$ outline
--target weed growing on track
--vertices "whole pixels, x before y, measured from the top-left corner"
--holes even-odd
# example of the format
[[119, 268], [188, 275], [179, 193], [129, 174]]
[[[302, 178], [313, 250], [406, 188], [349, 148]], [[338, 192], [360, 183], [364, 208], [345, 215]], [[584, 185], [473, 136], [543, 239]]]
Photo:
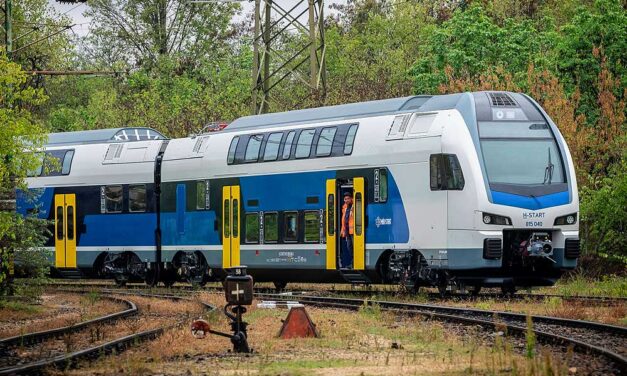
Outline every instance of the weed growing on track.
[[[436, 322], [423, 318], [385, 312], [376, 304], [363, 305], [358, 312], [306, 307], [321, 334], [321, 338], [282, 340], [276, 336], [288, 311], [276, 309], [259, 309], [252, 305], [244, 318], [249, 324], [249, 343], [256, 350], [254, 355], [232, 354], [230, 340], [212, 335], [203, 340], [192, 339], [188, 326], [170, 330], [159, 338], [115, 357], [106, 358], [85, 369], [72, 371], [73, 375], [153, 374], [184, 375], [188, 374], [271, 375], [393, 375], [404, 374], [411, 375], [436, 374], [459, 375], [467, 374], [568, 375], [566, 365], [534, 345], [532, 358], [526, 358], [524, 343], [521, 352], [517, 352], [502, 326], [497, 323], [493, 333], [458, 325]], [[207, 315], [198, 311], [189, 315], [199, 314], [210, 321], [212, 329], [229, 332], [228, 322], [219, 308], [216, 313]], [[202, 294], [202, 300], [222, 307], [223, 296], [215, 294]], [[189, 303], [152, 302], [151, 315], [161, 310], [157, 305], [184, 304]]]
[[580, 274], [577, 274], [570, 278], [560, 280], [554, 287], [542, 289], [540, 291], [552, 294], [557, 294], [567, 296], [598, 296], [621, 297], [627, 297], [627, 276], [623, 276], [609, 275], [603, 276], [599, 279], [594, 279], [588, 278]]

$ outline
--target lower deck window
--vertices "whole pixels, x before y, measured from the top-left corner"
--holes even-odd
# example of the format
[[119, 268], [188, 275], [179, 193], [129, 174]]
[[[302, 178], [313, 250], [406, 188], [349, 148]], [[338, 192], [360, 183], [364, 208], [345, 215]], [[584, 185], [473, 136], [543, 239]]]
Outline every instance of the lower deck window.
[[284, 215], [284, 225], [285, 223], [284, 240], [286, 242], [298, 242], [298, 212], [286, 212]]
[[278, 213], [274, 212], [272, 213], [264, 213], [264, 242], [269, 243], [276, 243], [278, 240]]
[[121, 185], [116, 185], [114, 186], [106, 186], [104, 190], [105, 202], [105, 207], [106, 213], [118, 213], [122, 212], [123, 208], [123, 189]]
[[304, 215], [304, 227], [305, 225], [304, 239], [305, 243], [320, 243], [320, 217], [318, 211], [306, 211]]
[[145, 212], [147, 204], [146, 195], [146, 185], [130, 185], [129, 188], [129, 212]]
[[245, 242], [251, 244], [255, 244], [259, 243], [259, 214], [256, 212], [252, 213], [246, 213], [245, 218]]

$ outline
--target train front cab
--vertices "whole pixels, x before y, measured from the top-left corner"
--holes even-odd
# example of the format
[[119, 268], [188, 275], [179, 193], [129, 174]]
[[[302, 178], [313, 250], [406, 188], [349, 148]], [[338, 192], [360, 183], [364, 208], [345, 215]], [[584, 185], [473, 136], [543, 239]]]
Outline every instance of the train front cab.
[[557, 128], [540, 107], [527, 96], [511, 93], [473, 93], [476, 116], [476, 126], [451, 126], [445, 131], [443, 144], [447, 144], [446, 138], [464, 136], [469, 142], [450, 143], [445, 150], [459, 157], [466, 184], [463, 190], [448, 191], [448, 248], [442, 261], [435, 261], [462, 285], [502, 286], [509, 290], [517, 286], [552, 285], [565, 271], [573, 269], [579, 256], [578, 221], [578, 197], [573, 164], [567, 146]]

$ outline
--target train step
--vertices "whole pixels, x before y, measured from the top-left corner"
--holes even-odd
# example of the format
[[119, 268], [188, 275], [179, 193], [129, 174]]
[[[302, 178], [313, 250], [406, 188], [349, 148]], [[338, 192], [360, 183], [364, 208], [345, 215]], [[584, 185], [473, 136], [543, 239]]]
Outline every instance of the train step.
[[84, 276], [83, 275], [79, 269], [57, 269], [57, 271], [60, 277], [66, 279], [80, 279]]
[[362, 271], [349, 269], [340, 269], [340, 273], [345, 281], [352, 284], [371, 284], [371, 281]]

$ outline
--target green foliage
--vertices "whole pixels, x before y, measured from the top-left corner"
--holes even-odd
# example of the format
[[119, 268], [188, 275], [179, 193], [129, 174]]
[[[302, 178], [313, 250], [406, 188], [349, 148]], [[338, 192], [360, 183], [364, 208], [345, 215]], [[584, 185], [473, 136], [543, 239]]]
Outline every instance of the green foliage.
[[599, 114], [596, 101], [597, 97], [596, 82], [601, 69], [601, 62], [592, 54], [593, 48], [602, 48], [609, 64], [609, 69], [613, 75], [621, 78], [623, 90], [627, 85], [626, 65], [627, 61], [627, 13], [619, 0], [597, 0], [592, 7], [579, 6], [571, 21], [562, 28], [563, 37], [555, 48], [560, 58], [557, 62], [562, 82], [569, 86], [571, 93], [577, 85], [582, 91], [582, 103], [578, 112], [585, 114], [593, 122]]
[[451, 19], [439, 26], [425, 29], [426, 42], [421, 49], [421, 56], [413, 66], [414, 86], [416, 94], [434, 94], [438, 92], [438, 86], [447, 83], [446, 68], [450, 67], [454, 75], [465, 75], [476, 77], [490, 69], [498, 66], [505, 68], [505, 71], [511, 73], [517, 81], [522, 83], [526, 75], [528, 65], [532, 63], [540, 67], [551, 66], [554, 58], [551, 49], [558, 36], [552, 29], [553, 20], [547, 17], [537, 22], [530, 20], [506, 20], [504, 25], [498, 25], [480, 5], [474, 5], [464, 11], [458, 10]]
[[[45, 137], [43, 129], [33, 118], [29, 109], [42, 103], [46, 99], [42, 92], [26, 85], [26, 75], [17, 64], [9, 62], [4, 54], [0, 54], [0, 125], [0, 191], [0, 198], [4, 199], [14, 197], [16, 188], [24, 188], [27, 171], [32, 170], [37, 166], [38, 162], [34, 152], [40, 148]], [[38, 229], [30, 220], [18, 217], [11, 211], [0, 211], [0, 286], [5, 286], [9, 264], [9, 257], [12, 251], [29, 248], [39, 244], [41, 239], [35, 233]]]
[[620, 163], [615, 164], [607, 177], [597, 184], [598, 188], [588, 187], [583, 187], [580, 194], [581, 198], [581, 220], [586, 224], [581, 229], [583, 233], [584, 247], [586, 251], [599, 254], [605, 257], [621, 260], [627, 266], [627, 159], [623, 159]]

